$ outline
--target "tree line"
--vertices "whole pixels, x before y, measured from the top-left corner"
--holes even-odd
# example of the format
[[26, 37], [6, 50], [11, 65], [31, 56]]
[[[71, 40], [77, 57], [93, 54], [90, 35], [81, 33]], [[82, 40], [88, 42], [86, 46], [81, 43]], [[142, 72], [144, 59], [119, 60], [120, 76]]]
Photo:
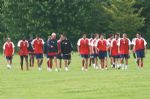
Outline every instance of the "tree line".
[[66, 33], [72, 41], [72, 43], [76, 44], [78, 38], [81, 36], [82, 32], [85, 32], [89, 34], [96, 33], [105, 33], [106, 35], [117, 32], [122, 33], [127, 33], [130, 38], [134, 37], [137, 32], [141, 32], [148, 42], [150, 42], [148, 38], [150, 35], [150, 11], [149, 13], [150, 7], [150, 0], [0, 0], [0, 38], [3, 42], [0, 42], [1, 47], [5, 40], [8, 36], [12, 38], [15, 43], [24, 36], [28, 38], [32, 36], [33, 38], [36, 34], [40, 34], [46, 41], [48, 34], [49, 36], [52, 32], [56, 32], [57, 34]]

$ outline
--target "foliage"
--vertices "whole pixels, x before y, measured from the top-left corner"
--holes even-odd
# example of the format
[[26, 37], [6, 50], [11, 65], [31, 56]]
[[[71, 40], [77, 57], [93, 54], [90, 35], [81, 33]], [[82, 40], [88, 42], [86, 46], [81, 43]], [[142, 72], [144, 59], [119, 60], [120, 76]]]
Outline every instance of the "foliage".
[[[87, 32], [90, 36], [91, 33], [105, 33], [107, 34], [117, 32], [123, 33], [124, 32], [128, 33], [130, 37], [138, 31], [144, 31], [145, 34], [149, 34], [150, 20], [149, 14], [146, 12], [149, 12], [149, 1], [147, 0], [139, 1], [141, 0], [1, 0], [0, 3], [0, 39], [4, 39], [8, 36], [12, 38], [15, 43], [24, 36], [28, 38], [31, 36], [35, 37], [36, 34], [41, 34], [42, 38], [46, 40], [48, 35], [49, 35], [53, 32], [56, 32], [58, 34], [63, 33], [67, 33], [69, 37], [76, 46], [77, 39], [81, 36], [82, 31], [83, 32]], [[0, 45], [5, 41], [3, 40], [3, 41]], [[141, 6], [136, 6], [139, 5]], [[146, 21], [143, 20], [145, 19]]]

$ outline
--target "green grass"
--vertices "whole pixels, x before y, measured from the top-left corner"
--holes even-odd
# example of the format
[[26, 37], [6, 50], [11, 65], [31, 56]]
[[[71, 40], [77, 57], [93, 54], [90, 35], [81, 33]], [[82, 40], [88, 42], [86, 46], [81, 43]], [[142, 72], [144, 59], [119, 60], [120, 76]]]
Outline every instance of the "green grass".
[[59, 72], [47, 72], [46, 67], [46, 62], [44, 62], [43, 67], [43, 71], [39, 72], [36, 65], [34, 69], [30, 69], [30, 71], [21, 71], [20, 69], [19, 60], [19, 56], [15, 54], [14, 58], [13, 69], [11, 70], [7, 70], [6, 66], [6, 62], [2, 56], [1, 54], [0, 59], [0, 99], [150, 99], [150, 52], [148, 52], [148, 54], [145, 60], [145, 65], [144, 69], [140, 70], [138, 70], [132, 58], [130, 60], [129, 66], [128, 70], [124, 71], [109, 68], [109, 70], [100, 71], [102, 70], [95, 70], [91, 67], [88, 72], [81, 72], [81, 66], [80, 57], [76, 54], [75, 53], [72, 57], [72, 63], [70, 66], [70, 71], [68, 72], [63, 71]]

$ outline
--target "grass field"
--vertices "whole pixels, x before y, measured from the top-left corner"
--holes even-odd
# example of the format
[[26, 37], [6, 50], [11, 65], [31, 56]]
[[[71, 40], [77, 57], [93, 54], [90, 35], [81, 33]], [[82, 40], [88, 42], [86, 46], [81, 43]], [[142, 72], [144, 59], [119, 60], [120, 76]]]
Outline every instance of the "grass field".
[[136, 65], [133, 59], [131, 57], [128, 70], [125, 71], [121, 70], [111, 69], [102, 71], [100, 70], [95, 70], [91, 67], [88, 72], [81, 72], [81, 66], [80, 57], [76, 54], [75, 53], [72, 57], [72, 62], [70, 66], [70, 71], [68, 72], [63, 71], [59, 72], [48, 72], [46, 69], [46, 62], [44, 62], [43, 67], [43, 71], [39, 72], [36, 65], [34, 69], [30, 69], [30, 71], [21, 71], [20, 69], [19, 60], [19, 56], [15, 54], [14, 58], [13, 69], [11, 70], [7, 70], [6, 66], [6, 62], [2, 56], [1, 54], [0, 59], [0, 99], [150, 99], [150, 52], [148, 52], [145, 61], [145, 65], [144, 69], [141, 70], [137, 69]]

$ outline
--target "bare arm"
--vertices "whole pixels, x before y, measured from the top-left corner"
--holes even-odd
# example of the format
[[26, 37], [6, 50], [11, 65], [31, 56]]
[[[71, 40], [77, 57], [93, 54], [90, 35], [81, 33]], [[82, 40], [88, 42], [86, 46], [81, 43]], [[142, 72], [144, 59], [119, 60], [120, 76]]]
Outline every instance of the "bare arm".
[[15, 48], [13, 46], [13, 51], [12, 55], [14, 55]]
[[77, 46], [77, 50], [79, 54], [80, 53], [79, 50], [79, 46]]
[[147, 46], [145, 44], [145, 53], [147, 53]]
[[3, 48], [3, 56], [5, 56], [5, 50]]

